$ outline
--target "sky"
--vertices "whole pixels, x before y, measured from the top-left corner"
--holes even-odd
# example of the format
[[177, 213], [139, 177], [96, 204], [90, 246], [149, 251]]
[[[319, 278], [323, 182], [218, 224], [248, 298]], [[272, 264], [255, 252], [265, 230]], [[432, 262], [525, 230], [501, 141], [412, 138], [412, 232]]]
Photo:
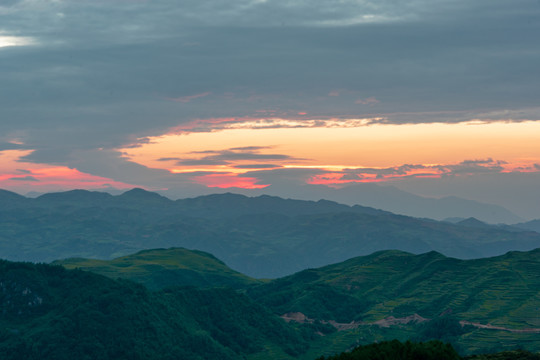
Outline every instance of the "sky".
[[1, 0], [0, 11], [0, 188], [25, 194], [81, 188], [102, 190], [140, 188], [163, 192], [175, 198], [227, 191], [254, 194], [269, 193], [292, 197], [299, 187], [319, 186], [351, 189], [367, 183], [394, 187], [427, 197], [455, 196], [504, 206], [526, 219], [540, 218], [540, 0], [412, 0], [408, 1], [378, 0], [235, 0], [231, 1], [109, 0]]

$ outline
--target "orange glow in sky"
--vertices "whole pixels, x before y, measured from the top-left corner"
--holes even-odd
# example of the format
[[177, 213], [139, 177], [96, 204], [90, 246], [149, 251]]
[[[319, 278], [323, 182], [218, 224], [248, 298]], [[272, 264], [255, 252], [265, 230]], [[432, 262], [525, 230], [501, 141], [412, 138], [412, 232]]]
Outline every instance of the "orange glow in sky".
[[205, 185], [209, 187], [226, 188], [237, 187], [235, 188], [254, 189], [259, 189], [267, 187], [267, 185], [256, 184], [257, 180], [256, 178], [243, 177], [239, 177], [232, 175], [209, 174], [209, 175], [197, 176], [193, 178], [195, 182]]
[[[384, 181], [408, 176], [425, 177], [437, 177], [454, 170], [442, 169], [439, 166], [456, 165], [466, 160], [481, 160], [492, 159], [490, 164], [480, 164], [479, 166], [500, 166], [500, 172], [519, 171], [539, 171], [533, 164], [540, 164], [540, 122], [508, 122], [441, 124], [390, 125], [380, 124], [366, 125], [364, 120], [327, 122], [320, 127], [315, 119], [310, 127], [298, 127], [294, 121], [278, 119], [273, 122], [248, 119], [242, 123], [232, 123], [230, 119], [225, 119], [227, 127], [218, 131], [192, 132], [176, 129], [180, 133], [172, 133], [157, 137], [149, 138], [150, 142], [139, 147], [122, 150], [130, 160], [149, 167], [165, 169], [175, 173], [186, 173], [198, 171], [220, 172], [221, 175], [194, 176], [192, 181], [212, 187], [227, 187], [232, 186], [247, 187], [254, 186], [254, 182], [236, 176], [262, 166], [261, 169], [270, 169], [272, 165], [287, 168], [325, 169], [328, 173], [312, 177], [309, 182], [315, 184], [337, 184], [351, 182]], [[405, 164], [424, 165], [424, 168], [410, 169], [403, 173], [382, 176], [370, 173], [362, 174], [357, 178], [342, 179], [343, 171], [347, 169], [386, 169], [401, 166]], [[219, 119], [213, 119], [211, 124], [220, 124]]]
[[[150, 168], [164, 169], [173, 174], [179, 174], [189, 181], [209, 187], [258, 189], [271, 185], [268, 180], [257, 179], [257, 174], [294, 169], [306, 171], [302, 183], [337, 186], [353, 182], [371, 182], [396, 181], [402, 178], [418, 178], [450, 176], [467, 176], [482, 172], [540, 172], [540, 122], [511, 122], [397, 125], [373, 124], [367, 119], [339, 120], [317, 120], [247, 119], [212, 119], [207, 123], [199, 121], [161, 136], [144, 139], [139, 146], [120, 149], [126, 159]], [[85, 173], [63, 166], [27, 163], [21, 159], [32, 150], [8, 150], [0, 152], [0, 188], [15, 189], [30, 185], [37, 191], [52, 191], [63, 188], [129, 188], [133, 185]], [[197, 127], [191, 132], [189, 126]]]

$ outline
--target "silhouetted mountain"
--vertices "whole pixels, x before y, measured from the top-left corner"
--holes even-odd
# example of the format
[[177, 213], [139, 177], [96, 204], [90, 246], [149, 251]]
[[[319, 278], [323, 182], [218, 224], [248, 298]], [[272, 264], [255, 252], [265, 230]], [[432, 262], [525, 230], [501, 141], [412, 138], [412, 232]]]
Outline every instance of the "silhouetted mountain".
[[143, 189], [139, 188], [135, 188], [115, 197], [115, 201], [119, 202], [133, 204], [139, 204], [147, 206], [150, 205], [157, 205], [164, 206], [171, 205], [173, 202], [169, 199], [154, 192], [147, 191]]
[[469, 227], [479, 228], [488, 229], [492, 227], [492, 226], [481, 221], [473, 217], [466, 219], [457, 222], [457, 224], [462, 226]]
[[520, 223], [512, 225], [514, 227], [520, 228], [526, 230], [538, 232], [540, 233], [540, 219], [536, 219], [538, 220], [533, 220], [528, 222], [522, 223]]
[[248, 197], [243, 195], [228, 193], [223, 194], [216, 194], [185, 199], [176, 200], [179, 209], [188, 213], [192, 216], [209, 217], [234, 217], [243, 215], [264, 214], [272, 213], [290, 216], [320, 214], [340, 212], [349, 212], [378, 215], [383, 214], [390, 214], [388, 212], [358, 205], [349, 206], [326, 200], [312, 201], [303, 200], [285, 199], [274, 196], [263, 195], [255, 197]]
[[497, 255], [512, 250], [529, 250], [540, 246], [540, 234], [526, 231], [519, 232], [509, 231], [493, 226], [484, 228], [470, 227], [397, 215], [360, 206], [349, 206], [327, 201], [302, 201], [263, 196], [253, 198], [232, 194], [215, 195], [174, 201], [141, 189], [135, 189], [118, 196], [80, 191], [44, 195], [37, 199], [26, 199], [14, 209], [0, 211], [0, 253], [9, 260], [46, 261], [71, 257], [110, 259], [151, 248], [182, 247], [210, 252], [236, 270], [254, 277], [278, 277], [304, 269], [342, 261], [353, 256], [365, 255], [379, 250], [396, 249], [417, 253], [435, 250], [449, 256], [471, 258]]
[[[433, 198], [416, 195], [399, 189], [393, 186], [387, 186], [370, 183], [352, 184], [339, 189], [335, 189], [320, 185], [305, 185], [290, 189], [286, 196], [293, 196], [301, 199], [322, 198], [350, 205], [358, 204], [388, 211], [393, 213], [416, 217], [440, 220], [451, 217], [460, 217], [465, 218], [474, 217], [484, 222], [495, 224], [504, 223], [509, 225], [523, 220], [519, 217], [504, 207], [461, 198], [453, 196], [440, 198]], [[260, 191], [271, 194], [285, 194], [286, 189], [270, 186]]]
[[66, 205], [84, 207], [94, 206], [103, 204], [112, 199], [111, 195], [107, 193], [94, 191], [80, 190], [72, 190], [70, 191], [44, 194], [32, 200], [33, 204], [44, 206], [57, 206]]
[[20, 206], [24, 206], [28, 201], [29, 200], [25, 197], [13, 192], [1, 189], [0, 190], [0, 210], [7, 209]]

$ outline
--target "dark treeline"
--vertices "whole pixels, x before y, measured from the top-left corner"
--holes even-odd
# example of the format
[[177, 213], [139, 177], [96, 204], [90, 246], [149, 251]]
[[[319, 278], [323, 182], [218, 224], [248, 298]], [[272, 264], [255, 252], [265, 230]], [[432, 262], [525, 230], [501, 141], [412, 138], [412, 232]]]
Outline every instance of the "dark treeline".
[[385, 341], [356, 347], [351, 351], [328, 357], [322, 356], [316, 360], [540, 360], [540, 355], [521, 350], [500, 352], [501, 353], [475, 355], [462, 358], [451, 345], [437, 340], [425, 342], [410, 342], [412, 341], [401, 342], [397, 340]]

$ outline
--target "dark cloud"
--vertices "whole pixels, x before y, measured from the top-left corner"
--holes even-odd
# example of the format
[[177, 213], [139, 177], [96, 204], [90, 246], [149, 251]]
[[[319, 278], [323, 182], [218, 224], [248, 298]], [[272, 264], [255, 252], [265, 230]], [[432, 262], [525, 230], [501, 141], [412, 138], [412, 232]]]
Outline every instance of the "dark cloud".
[[264, 154], [256, 152], [242, 151], [230, 151], [226, 150], [221, 152], [218, 154], [210, 156], [212, 158], [218, 160], [228, 160], [232, 161], [237, 160], [284, 160], [295, 159], [289, 155], [281, 154]]
[[230, 175], [231, 173], [227, 171], [187, 171], [182, 173], [181, 172], [181, 176], [191, 178], [200, 176], [217, 175]]
[[395, 167], [383, 168], [365, 168], [349, 169], [345, 169], [341, 172], [347, 175], [346, 179], [354, 180], [356, 175], [363, 179], [363, 174], [374, 174], [382, 177], [390, 175], [403, 175], [408, 174], [411, 170], [426, 169], [431, 168], [431, 167], [419, 164], [405, 164], [400, 166]]
[[267, 149], [271, 147], [255, 146], [248, 146], [246, 147], [238, 147], [225, 150], [208, 150], [191, 152], [191, 154], [206, 154], [206, 156], [194, 159], [182, 159], [177, 162], [178, 165], [226, 165], [232, 162], [237, 161], [262, 160], [299, 160], [299, 159], [283, 154], [269, 154], [261, 153], [260, 150]]
[[501, 161], [494, 161], [491, 159], [484, 160], [466, 160], [456, 165], [445, 165], [437, 167], [443, 172], [444, 176], [451, 176], [469, 174], [467, 175], [486, 173], [499, 173], [505, 169], [501, 166], [507, 162]]
[[[24, 37], [33, 41], [35, 45], [0, 47], [0, 117], [1, 151], [23, 148], [8, 141], [16, 139], [33, 151], [24, 161], [69, 166], [90, 174], [156, 188], [183, 186], [190, 180], [188, 176], [145, 167], [131, 162], [114, 149], [144, 143], [148, 137], [162, 135], [171, 129], [209, 118], [230, 118], [232, 122], [259, 116], [295, 117], [302, 124], [298, 114], [306, 112], [311, 119], [379, 118], [381, 123], [455, 122], [476, 119], [485, 121], [539, 119], [538, 95], [540, 91], [540, 50], [538, 43], [540, 5], [530, 0], [427, 1], [280, 0], [266, 1], [141, 1], [39, 0], [25, 1], [5, 0], [0, 6], [0, 36]], [[180, 158], [171, 160], [213, 164], [237, 161], [269, 162], [295, 159], [279, 153], [263, 154], [261, 148], [255, 146], [200, 153], [193, 159]], [[440, 170], [449, 174], [499, 172], [502, 164], [487, 163], [464, 163]], [[407, 168], [367, 169], [376, 176], [403, 175]], [[314, 171], [280, 169], [284, 177], [295, 174], [303, 178]], [[199, 130], [212, 131], [210, 123]], [[355, 172], [343, 172], [343, 176], [355, 176]]]
[[272, 147], [264, 146], [246, 146], [244, 147], [234, 147], [229, 149], [229, 150], [234, 151], [257, 151], [270, 148]]
[[275, 187], [298, 185], [306, 184], [309, 179], [316, 175], [326, 174], [328, 172], [322, 169], [304, 168], [277, 168], [279, 169], [263, 170], [258, 170], [250, 171], [240, 175], [240, 177], [250, 177], [257, 178], [258, 180], [257, 184], [271, 184]]
[[488, 165], [497, 164], [501, 165], [503, 164], [507, 164], [507, 162], [499, 160], [494, 162], [492, 158], [488, 158], [486, 159], [485, 159], [465, 160], [460, 163], [460, 165], [470, 166], [483, 165], [490, 164]]
[[[305, 174], [312, 176], [318, 175], [320, 179], [338, 184], [342, 182], [347, 182], [372, 181], [374, 178], [378, 180], [385, 180], [413, 178], [420, 178], [428, 176], [445, 177], [457, 177], [466, 175], [495, 174], [501, 173], [504, 169], [502, 165], [507, 162], [489, 159], [481, 160], [466, 160], [458, 164], [436, 165], [410, 164], [405, 164], [400, 166], [384, 168], [359, 168], [338, 170], [330, 171], [322, 169], [311, 169], [302, 171], [289, 172], [287, 168], [285, 172], [277, 170], [269, 170], [275, 176], [282, 174], [286, 174], [289, 179], [291, 174], [299, 174], [297, 180], [299, 182], [307, 180]], [[254, 172], [249, 172], [254, 176], [261, 176]], [[268, 175], [268, 173], [261, 172], [260, 174]]]
[[12, 177], [8, 180], [23, 181], [37, 182], [40, 181], [36, 178], [32, 176], [26, 176], [22, 177]]
[[0, 151], [24, 149], [24, 148], [22, 145], [8, 142], [0, 142]]
[[175, 163], [178, 165], [184, 165], [188, 166], [199, 165], [225, 165], [229, 164], [229, 162], [224, 160], [219, 159], [215, 159], [210, 156], [211, 157], [207, 157], [200, 159], [190, 159], [180, 160]]
[[271, 164], [245, 164], [243, 165], [237, 165], [233, 166], [234, 168], [241, 169], [265, 169], [275, 168], [279, 168], [283, 167], [281, 165]]
[[164, 157], [156, 159], [156, 161], [164, 161], [162, 162], [169, 161], [176, 161], [181, 160], [181, 158], [175, 157]]

